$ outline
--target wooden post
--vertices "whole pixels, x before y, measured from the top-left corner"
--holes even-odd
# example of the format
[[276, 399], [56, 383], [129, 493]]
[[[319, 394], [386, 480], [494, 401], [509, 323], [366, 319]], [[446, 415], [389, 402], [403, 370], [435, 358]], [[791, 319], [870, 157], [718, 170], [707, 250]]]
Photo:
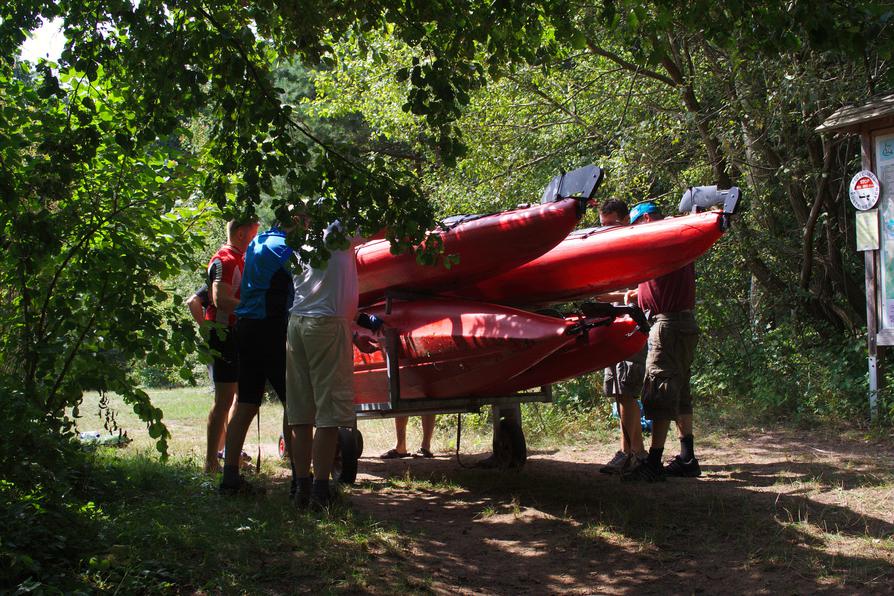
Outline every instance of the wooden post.
[[877, 334], [878, 329], [877, 312], [876, 272], [875, 261], [876, 251], [865, 251], [864, 255], [865, 261], [865, 278], [867, 313], [867, 335], [868, 357], [869, 389], [869, 400], [870, 418], [873, 422], [877, 418], [879, 382]]
[[[878, 250], [864, 250], [866, 303], [867, 307], [867, 330], [869, 402], [870, 417], [871, 421], [875, 421], [878, 414], [878, 393], [880, 388], [878, 336], [880, 308], [879, 304], [877, 260]], [[873, 152], [871, 135], [868, 130], [862, 130], [860, 136], [861, 140], [862, 168], [866, 170], [872, 170]]]

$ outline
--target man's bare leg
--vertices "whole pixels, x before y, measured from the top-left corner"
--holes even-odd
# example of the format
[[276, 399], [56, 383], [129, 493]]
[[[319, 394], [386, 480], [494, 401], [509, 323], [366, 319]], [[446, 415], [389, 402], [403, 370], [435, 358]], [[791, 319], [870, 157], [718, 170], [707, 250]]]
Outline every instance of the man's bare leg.
[[314, 435], [312, 449], [312, 459], [315, 479], [328, 480], [331, 474], [337, 447], [338, 427], [317, 428]]
[[651, 444], [650, 449], [664, 449], [665, 444], [670, 424], [670, 420], [655, 420], [653, 422]]
[[314, 442], [313, 425], [294, 425], [290, 426], [291, 449], [290, 449], [294, 470], [297, 478], [306, 478], [310, 476], [310, 470], [312, 458], [312, 453]]
[[[431, 442], [436, 422], [436, 417], [432, 414], [427, 415], [421, 415], [421, 421], [423, 434], [421, 448], [427, 451], [431, 452]], [[406, 422], [405, 427], [406, 429]]]
[[396, 444], [395, 451], [402, 454], [407, 454], [408, 452], [406, 441], [406, 432], [408, 424], [408, 417], [404, 416], [394, 417], [395, 424]]
[[[225, 426], [225, 430], [234, 416], [236, 410], [238, 401], [237, 399], [233, 399], [232, 404], [228, 412], [227, 417], [227, 423]], [[220, 440], [218, 446], [218, 452], [224, 449], [226, 445], [226, 432], [221, 434]]]
[[639, 406], [637, 400], [634, 396], [621, 396], [619, 400], [620, 412], [619, 416], [622, 427], [622, 452], [630, 454], [641, 455], [645, 453], [641, 423], [641, 415]]
[[215, 393], [214, 402], [208, 416], [207, 431], [207, 445], [206, 452], [205, 473], [212, 474], [220, 471], [220, 465], [217, 458], [217, 453], [223, 444], [227, 416], [234, 402], [238, 385], [237, 383], [215, 383]]
[[679, 414], [676, 421], [680, 437], [680, 452], [678, 457], [674, 459], [670, 466], [671, 473], [675, 475], [682, 475], [692, 477], [700, 476], [700, 468], [695, 453], [693, 431], [693, 423], [692, 414]]
[[692, 414], [680, 414], [676, 420], [677, 427], [679, 432], [680, 438], [693, 434], [693, 419]]
[[[237, 475], [241, 462], [241, 456], [242, 450], [247, 433], [253, 419], [258, 413], [260, 405], [255, 404], [237, 403], [233, 415], [227, 427], [225, 435], [225, 443], [226, 447], [225, 456], [225, 469], [232, 466], [231, 469], [235, 470]], [[230, 480], [225, 477], [224, 481]]]

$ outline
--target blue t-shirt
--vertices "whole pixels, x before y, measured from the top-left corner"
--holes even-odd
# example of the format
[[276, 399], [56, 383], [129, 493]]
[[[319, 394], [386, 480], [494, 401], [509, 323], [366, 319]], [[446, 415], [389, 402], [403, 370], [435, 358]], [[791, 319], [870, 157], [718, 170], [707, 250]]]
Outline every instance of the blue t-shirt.
[[235, 312], [239, 318], [254, 319], [261, 319], [287, 316], [292, 304], [294, 293], [291, 273], [288, 268], [289, 260], [293, 253], [292, 249], [286, 244], [284, 232], [275, 227], [256, 236], [245, 251], [245, 262], [240, 291], [240, 303]]

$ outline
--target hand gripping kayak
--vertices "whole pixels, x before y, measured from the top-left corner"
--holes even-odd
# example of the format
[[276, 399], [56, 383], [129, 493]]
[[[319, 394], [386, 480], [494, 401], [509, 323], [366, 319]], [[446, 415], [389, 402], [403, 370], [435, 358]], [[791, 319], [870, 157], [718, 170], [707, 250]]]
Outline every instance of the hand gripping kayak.
[[581, 304], [580, 308], [585, 317], [590, 318], [595, 318], [600, 317], [609, 320], [627, 315], [636, 323], [636, 328], [643, 333], [648, 334], [650, 329], [650, 325], [643, 311], [637, 305], [614, 305], [609, 303], [588, 301]]

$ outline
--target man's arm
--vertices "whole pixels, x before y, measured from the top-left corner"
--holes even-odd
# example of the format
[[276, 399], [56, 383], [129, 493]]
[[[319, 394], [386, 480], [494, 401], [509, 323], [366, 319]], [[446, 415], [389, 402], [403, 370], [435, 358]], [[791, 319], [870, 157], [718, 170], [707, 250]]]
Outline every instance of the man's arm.
[[214, 281], [212, 285], [212, 300], [219, 312], [229, 315], [235, 311], [239, 304], [239, 299], [235, 297], [235, 291], [232, 285], [224, 283], [220, 281]]
[[204, 310], [201, 297], [197, 294], [194, 294], [185, 302], [191, 314], [197, 325], [201, 326], [204, 320]]
[[636, 289], [605, 293], [595, 296], [594, 300], [598, 302], [621, 303], [625, 305], [630, 304], [636, 304], [637, 293]]

